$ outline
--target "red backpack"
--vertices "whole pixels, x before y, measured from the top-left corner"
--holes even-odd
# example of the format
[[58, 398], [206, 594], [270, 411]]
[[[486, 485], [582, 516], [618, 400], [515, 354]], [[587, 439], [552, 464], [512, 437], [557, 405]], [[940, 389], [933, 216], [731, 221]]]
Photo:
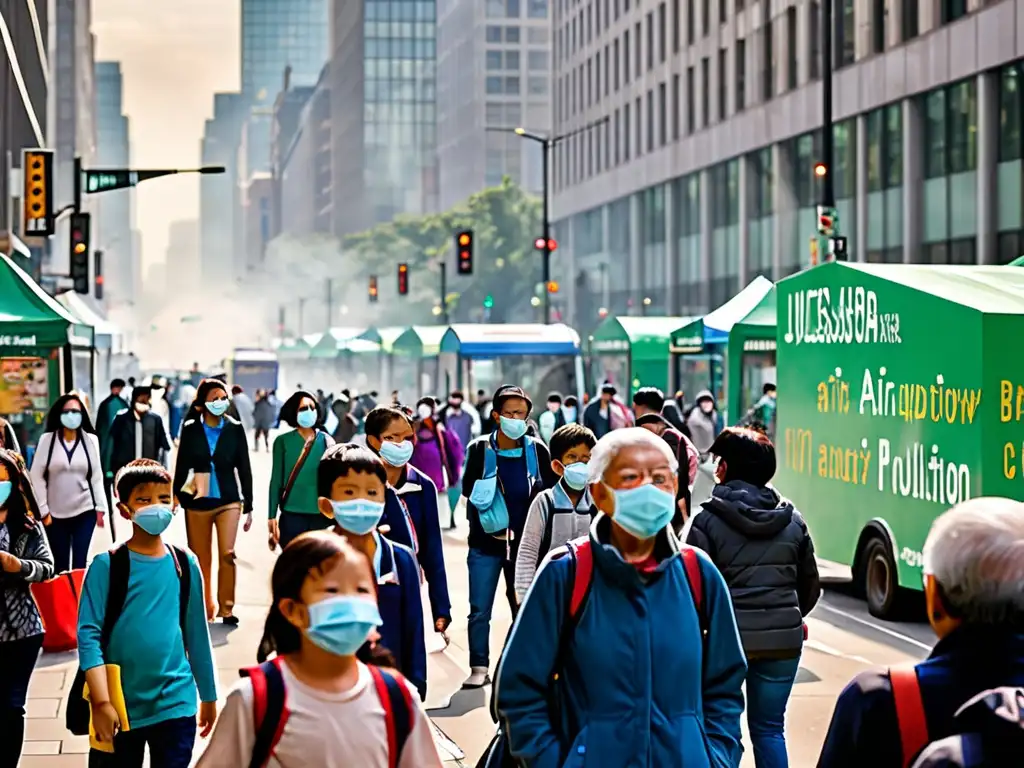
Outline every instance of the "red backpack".
[[[283, 657], [277, 657], [258, 666], [240, 670], [241, 676], [251, 679], [253, 690], [253, 713], [256, 736], [249, 768], [265, 768], [283, 734], [289, 714], [286, 687], [281, 669]], [[388, 768], [397, 768], [402, 751], [414, 725], [415, 707], [408, 686], [403, 676], [396, 671], [368, 665], [378, 697], [384, 710], [388, 747]]]
[[915, 757], [930, 741], [922, 696], [915, 665], [891, 667], [889, 672], [901, 742], [903, 768], [910, 768]]

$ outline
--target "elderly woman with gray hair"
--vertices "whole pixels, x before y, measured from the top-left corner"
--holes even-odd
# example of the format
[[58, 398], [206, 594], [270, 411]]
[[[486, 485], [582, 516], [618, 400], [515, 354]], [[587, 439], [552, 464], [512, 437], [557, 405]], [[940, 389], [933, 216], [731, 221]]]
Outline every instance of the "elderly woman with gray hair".
[[677, 460], [663, 440], [643, 428], [624, 428], [607, 434], [594, 447], [588, 467], [591, 497], [599, 510], [588, 536], [552, 552], [542, 565], [522, 605], [498, 670], [494, 699], [513, 757], [532, 768], [556, 768], [567, 765], [647, 766], [651, 768], [726, 768], [740, 764], [740, 720], [743, 704], [741, 689], [746, 667], [727, 586], [718, 570], [702, 552], [679, 544], [671, 528], [677, 485]]
[[[819, 768], [960, 766], [1021, 765], [1020, 728], [968, 734], [981, 724], [971, 718], [982, 699], [1000, 698], [1024, 686], [1024, 504], [1006, 498], [980, 498], [961, 503], [935, 520], [923, 548], [923, 580], [928, 619], [939, 640], [926, 660], [914, 665], [862, 672], [840, 694], [819, 763]], [[989, 752], [981, 762], [966, 760], [969, 751], [961, 741], [977, 735], [973, 742]], [[945, 749], [960, 754], [958, 760], [934, 762], [935, 751]], [[1015, 733], [1018, 738], [995, 736], [997, 754], [992, 753], [991, 733]]]

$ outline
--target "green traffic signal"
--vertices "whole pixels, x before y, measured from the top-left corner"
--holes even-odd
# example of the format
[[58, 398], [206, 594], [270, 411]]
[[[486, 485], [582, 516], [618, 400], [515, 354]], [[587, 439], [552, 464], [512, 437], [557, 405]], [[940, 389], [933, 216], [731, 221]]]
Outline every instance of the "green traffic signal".
[[494, 304], [493, 296], [489, 294], [485, 296], [483, 302], [483, 306], [485, 309], [489, 309], [493, 308]]

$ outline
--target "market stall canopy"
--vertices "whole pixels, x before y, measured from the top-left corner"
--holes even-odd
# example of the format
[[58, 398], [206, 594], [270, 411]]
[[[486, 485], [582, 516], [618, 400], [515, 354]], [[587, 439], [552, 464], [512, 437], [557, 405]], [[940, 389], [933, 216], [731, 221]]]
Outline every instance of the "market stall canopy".
[[275, 344], [274, 348], [279, 360], [291, 360], [308, 359], [311, 351], [311, 346], [304, 338], [291, 338], [281, 340]]
[[772, 353], [776, 350], [777, 322], [777, 288], [773, 286], [756, 307], [745, 317], [734, 325], [729, 335], [728, 348], [728, 413], [734, 422], [740, 414], [742, 405], [744, 353]]
[[381, 345], [376, 342], [362, 338], [354, 338], [338, 342], [337, 350], [339, 355], [356, 355], [379, 354], [381, 350]]
[[1007, 266], [1024, 266], [1024, 254], [1016, 259], [1010, 262]]
[[56, 297], [59, 302], [84, 324], [91, 326], [94, 330], [96, 347], [106, 349], [113, 345], [113, 338], [121, 334], [120, 328], [112, 322], [102, 317], [78, 294], [74, 292], [66, 292]]
[[413, 326], [403, 331], [392, 343], [392, 350], [395, 354], [415, 358], [436, 357], [440, 352], [441, 341], [448, 329], [448, 326], [439, 325], [435, 326]]
[[[319, 338], [310, 345], [309, 358], [314, 359], [333, 359], [341, 353], [342, 345], [348, 341], [359, 337], [364, 330], [362, 327], [340, 327], [329, 329], [326, 333], [318, 334]], [[304, 337], [307, 341], [310, 337]]]
[[764, 298], [774, 285], [771, 281], [759, 275], [738, 294], [715, 310], [701, 318], [685, 325], [672, 333], [671, 344], [673, 352], [698, 352], [708, 345], [726, 343], [733, 326], [749, 314]]
[[660, 359], [667, 358], [672, 335], [674, 331], [689, 324], [695, 318], [669, 317], [658, 317], [610, 316], [599, 325], [590, 338], [590, 348], [593, 353], [629, 353], [634, 360]]
[[0, 348], [47, 348], [60, 347], [68, 343], [81, 347], [91, 347], [94, 339], [93, 327], [84, 324], [59, 302], [50, 296], [7, 256], [0, 252]]
[[516, 355], [553, 356], [578, 355], [580, 348], [579, 336], [573, 329], [563, 324], [455, 324], [448, 329], [441, 340], [440, 349], [441, 353], [455, 353], [468, 358], [485, 358]]
[[376, 329], [377, 337], [376, 341], [380, 344], [381, 350], [389, 355], [393, 350], [394, 345], [396, 341], [407, 329], [407, 327], [401, 326], [392, 326]]

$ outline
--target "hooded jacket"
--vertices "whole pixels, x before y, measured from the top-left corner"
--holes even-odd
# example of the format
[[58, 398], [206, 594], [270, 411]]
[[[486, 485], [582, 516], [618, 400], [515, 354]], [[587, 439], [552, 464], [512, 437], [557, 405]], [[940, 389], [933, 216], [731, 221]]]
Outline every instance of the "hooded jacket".
[[689, 431], [691, 439], [701, 453], [707, 453], [711, 447], [718, 433], [718, 416], [717, 407], [706, 415], [700, 407], [701, 400], [710, 400], [714, 404], [714, 397], [709, 390], [703, 390], [697, 394], [696, 403], [689, 413], [686, 418], [686, 425]]
[[[726, 586], [718, 570], [701, 552], [699, 558], [708, 637], [703, 646], [698, 615], [677, 542], [667, 528], [658, 534], [654, 553], [659, 565], [645, 577], [610, 544], [611, 519], [599, 513], [590, 529], [593, 570], [588, 596], [573, 630], [568, 629], [568, 607], [574, 581], [574, 567], [565, 547], [554, 551], [541, 568], [521, 607], [496, 675], [494, 699], [514, 756], [529, 768], [578, 768], [595, 765], [634, 768], [735, 768], [742, 755], [740, 721], [743, 705], [741, 685], [747, 671]], [[558, 719], [574, 725], [553, 722], [549, 693], [552, 674], [558, 670], [564, 695]]]
[[790, 502], [769, 487], [757, 487], [738, 479], [714, 487], [711, 499], [703, 503], [703, 511], [695, 515], [686, 542], [705, 551], [719, 568], [729, 587], [744, 648], [748, 656], [762, 654], [778, 657], [799, 656], [803, 641], [803, 619], [815, 605], [820, 595], [820, 585], [812, 541], [803, 519]]

